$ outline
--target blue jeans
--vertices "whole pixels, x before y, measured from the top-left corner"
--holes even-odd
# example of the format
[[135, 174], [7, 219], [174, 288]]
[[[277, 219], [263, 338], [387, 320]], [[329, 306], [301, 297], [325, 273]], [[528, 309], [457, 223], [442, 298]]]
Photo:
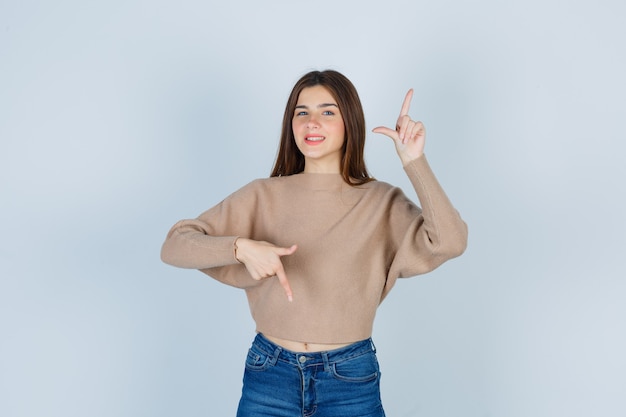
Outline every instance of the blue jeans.
[[380, 373], [375, 346], [370, 338], [336, 350], [321, 352], [292, 352], [273, 343], [261, 334], [257, 334], [249, 351], [246, 360], [242, 394], [237, 414], [238, 417], [385, 417], [380, 396]]

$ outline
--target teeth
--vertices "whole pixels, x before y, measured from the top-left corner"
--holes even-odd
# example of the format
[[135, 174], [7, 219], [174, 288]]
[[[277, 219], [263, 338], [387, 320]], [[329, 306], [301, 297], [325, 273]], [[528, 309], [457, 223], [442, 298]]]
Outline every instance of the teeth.
[[320, 141], [324, 139], [324, 137], [308, 137], [307, 140], [312, 141]]

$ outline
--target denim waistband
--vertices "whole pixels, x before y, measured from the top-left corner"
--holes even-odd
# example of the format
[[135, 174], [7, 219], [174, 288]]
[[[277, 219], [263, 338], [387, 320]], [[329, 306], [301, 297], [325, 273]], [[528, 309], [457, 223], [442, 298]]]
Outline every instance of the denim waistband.
[[377, 352], [375, 346], [371, 338], [366, 339], [340, 348], [326, 351], [314, 352], [294, 352], [277, 345], [268, 339], [262, 334], [258, 332], [252, 344], [257, 348], [261, 350], [276, 361], [283, 361], [299, 366], [322, 365], [326, 365], [330, 362], [339, 362], [365, 354]]

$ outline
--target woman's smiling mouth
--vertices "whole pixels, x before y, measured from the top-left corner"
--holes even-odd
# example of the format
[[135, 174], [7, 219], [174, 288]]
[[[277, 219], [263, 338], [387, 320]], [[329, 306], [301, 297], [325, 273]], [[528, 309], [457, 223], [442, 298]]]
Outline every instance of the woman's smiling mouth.
[[318, 143], [324, 140], [326, 138], [323, 136], [316, 136], [310, 135], [312, 136], [307, 136], [305, 137], [305, 141], [308, 142]]

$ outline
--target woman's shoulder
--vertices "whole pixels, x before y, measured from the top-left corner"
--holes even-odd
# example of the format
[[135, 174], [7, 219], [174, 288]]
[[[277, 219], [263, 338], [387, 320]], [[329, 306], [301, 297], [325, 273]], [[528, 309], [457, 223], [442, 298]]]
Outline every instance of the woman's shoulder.
[[415, 204], [413, 200], [409, 198], [402, 188], [391, 183], [379, 180], [375, 180], [362, 185], [366, 190], [363, 196], [365, 198], [369, 201], [375, 201], [382, 206], [392, 206], [399, 207], [414, 206]]
[[274, 192], [289, 186], [293, 182], [288, 175], [283, 177], [274, 177], [253, 179], [233, 193], [235, 195], [250, 195], [255, 194], [255, 195]]
[[400, 191], [399, 187], [395, 186], [394, 185], [384, 181], [374, 179], [364, 184], [355, 186], [355, 187], [375, 193], [383, 193], [395, 192]]

